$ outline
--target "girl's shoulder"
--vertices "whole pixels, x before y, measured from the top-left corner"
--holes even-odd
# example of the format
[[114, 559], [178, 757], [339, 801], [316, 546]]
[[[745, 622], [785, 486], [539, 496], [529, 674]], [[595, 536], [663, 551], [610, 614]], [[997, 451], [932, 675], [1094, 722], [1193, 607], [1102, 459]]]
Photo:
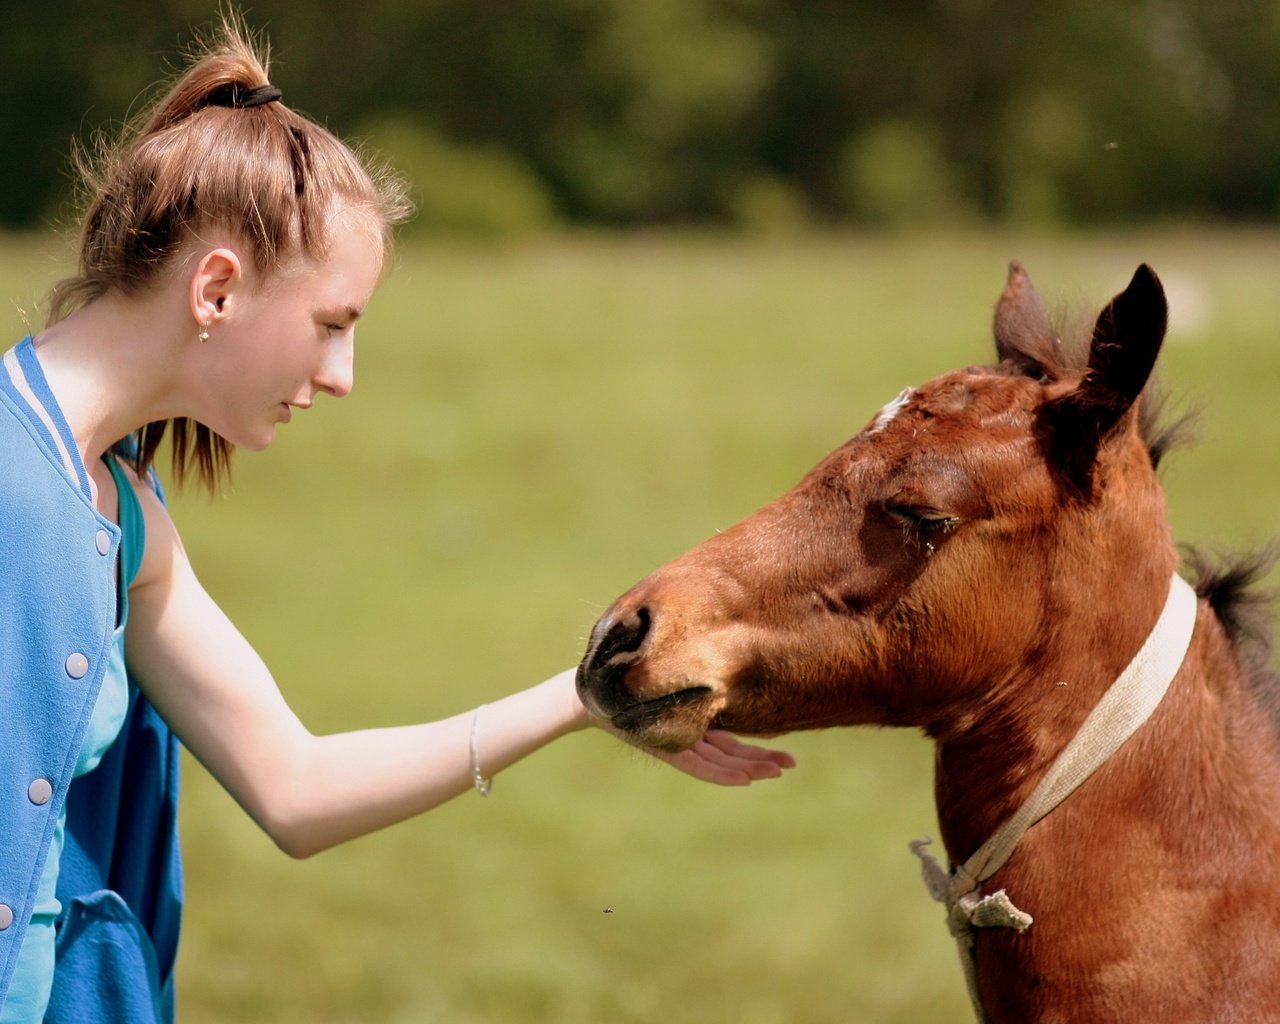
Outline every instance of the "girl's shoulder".
[[[141, 563], [132, 588], [144, 587], [166, 576], [171, 569], [174, 554], [181, 551], [181, 542], [176, 526], [162, 497], [162, 492], [153, 472], [148, 472], [140, 476], [127, 459], [117, 459], [118, 477], [131, 489], [133, 502], [140, 517], [145, 538]], [[122, 493], [121, 502], [128, 500]]]

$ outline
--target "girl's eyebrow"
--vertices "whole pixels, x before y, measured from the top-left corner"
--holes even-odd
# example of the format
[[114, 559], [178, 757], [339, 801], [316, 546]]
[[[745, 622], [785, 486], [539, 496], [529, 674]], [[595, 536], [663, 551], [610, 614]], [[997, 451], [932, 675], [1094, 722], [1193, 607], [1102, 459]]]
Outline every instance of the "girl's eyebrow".
[[353, 306], [348, 305], [321, 309], [317, 311], [317, 316], [322, 318], [339, 319], [349, 322], [354, 322], [362, 316], [363, 310]]

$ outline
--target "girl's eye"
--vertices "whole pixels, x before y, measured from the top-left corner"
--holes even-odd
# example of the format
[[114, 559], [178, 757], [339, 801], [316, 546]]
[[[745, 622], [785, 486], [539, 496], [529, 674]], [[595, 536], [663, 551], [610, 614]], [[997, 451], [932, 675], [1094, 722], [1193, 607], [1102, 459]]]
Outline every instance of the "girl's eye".
[[941, 532], [946, 533], [954, 529], [959, 523], [959, 517], [925, 506], [902, 504], [891, 504], [886, 506], [886, 510], [891, 517], [906, 526], [923, 533]]

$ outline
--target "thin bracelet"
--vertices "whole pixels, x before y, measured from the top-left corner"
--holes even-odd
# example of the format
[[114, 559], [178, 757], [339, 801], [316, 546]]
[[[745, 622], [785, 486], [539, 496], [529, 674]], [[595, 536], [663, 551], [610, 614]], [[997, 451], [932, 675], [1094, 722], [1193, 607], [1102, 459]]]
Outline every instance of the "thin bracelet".
[[473, 717], [470, 739], [470, 762], [473, 784], [476, 790], [481, 796], [486, 797], [491, 793], [493, 778], [485, 778], [481, 771], [479, 760], [479, 731], [480, 713], [487, 705], [481, 704], [476, 708]]

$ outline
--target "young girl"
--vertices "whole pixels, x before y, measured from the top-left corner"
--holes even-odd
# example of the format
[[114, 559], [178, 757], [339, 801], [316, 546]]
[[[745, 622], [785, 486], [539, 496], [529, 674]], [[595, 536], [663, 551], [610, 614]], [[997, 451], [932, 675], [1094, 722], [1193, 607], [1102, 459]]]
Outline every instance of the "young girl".
[[[159, 494], [151, 466], [163, 435], [170, 435], [176, 478], [196, 474], [212, 489], [224, 478], [232, 446], [265, 449], [279, 426], [322, 394], [341, 397], [351, 389], [354, 331], [385, 266], [392, 228], [408, 211], [401, 184], [371, 171], [333, 135], [287, 108], [240, 24], [230, 18], [177, 82], [89, 172], [79, 275], [53, 289], [48, 327], [0, 359], [0, 856], [0, 1020], [171, 1021], [181, 882], [175, 827], [178, 737], [287, 854], [302, 857], [432, 808], [473, 786], [486, 793], [490, 776], [557, 737], [591, 724], [567, 671], [511, 698], [438, 722], [314, 737], [294, 716], [262, 661], [200, 586]], [[779, 774], [791, 758], [711, 732], [699, 747], [669, 759], [679, 768], [708, 781], [734, 785]]]

